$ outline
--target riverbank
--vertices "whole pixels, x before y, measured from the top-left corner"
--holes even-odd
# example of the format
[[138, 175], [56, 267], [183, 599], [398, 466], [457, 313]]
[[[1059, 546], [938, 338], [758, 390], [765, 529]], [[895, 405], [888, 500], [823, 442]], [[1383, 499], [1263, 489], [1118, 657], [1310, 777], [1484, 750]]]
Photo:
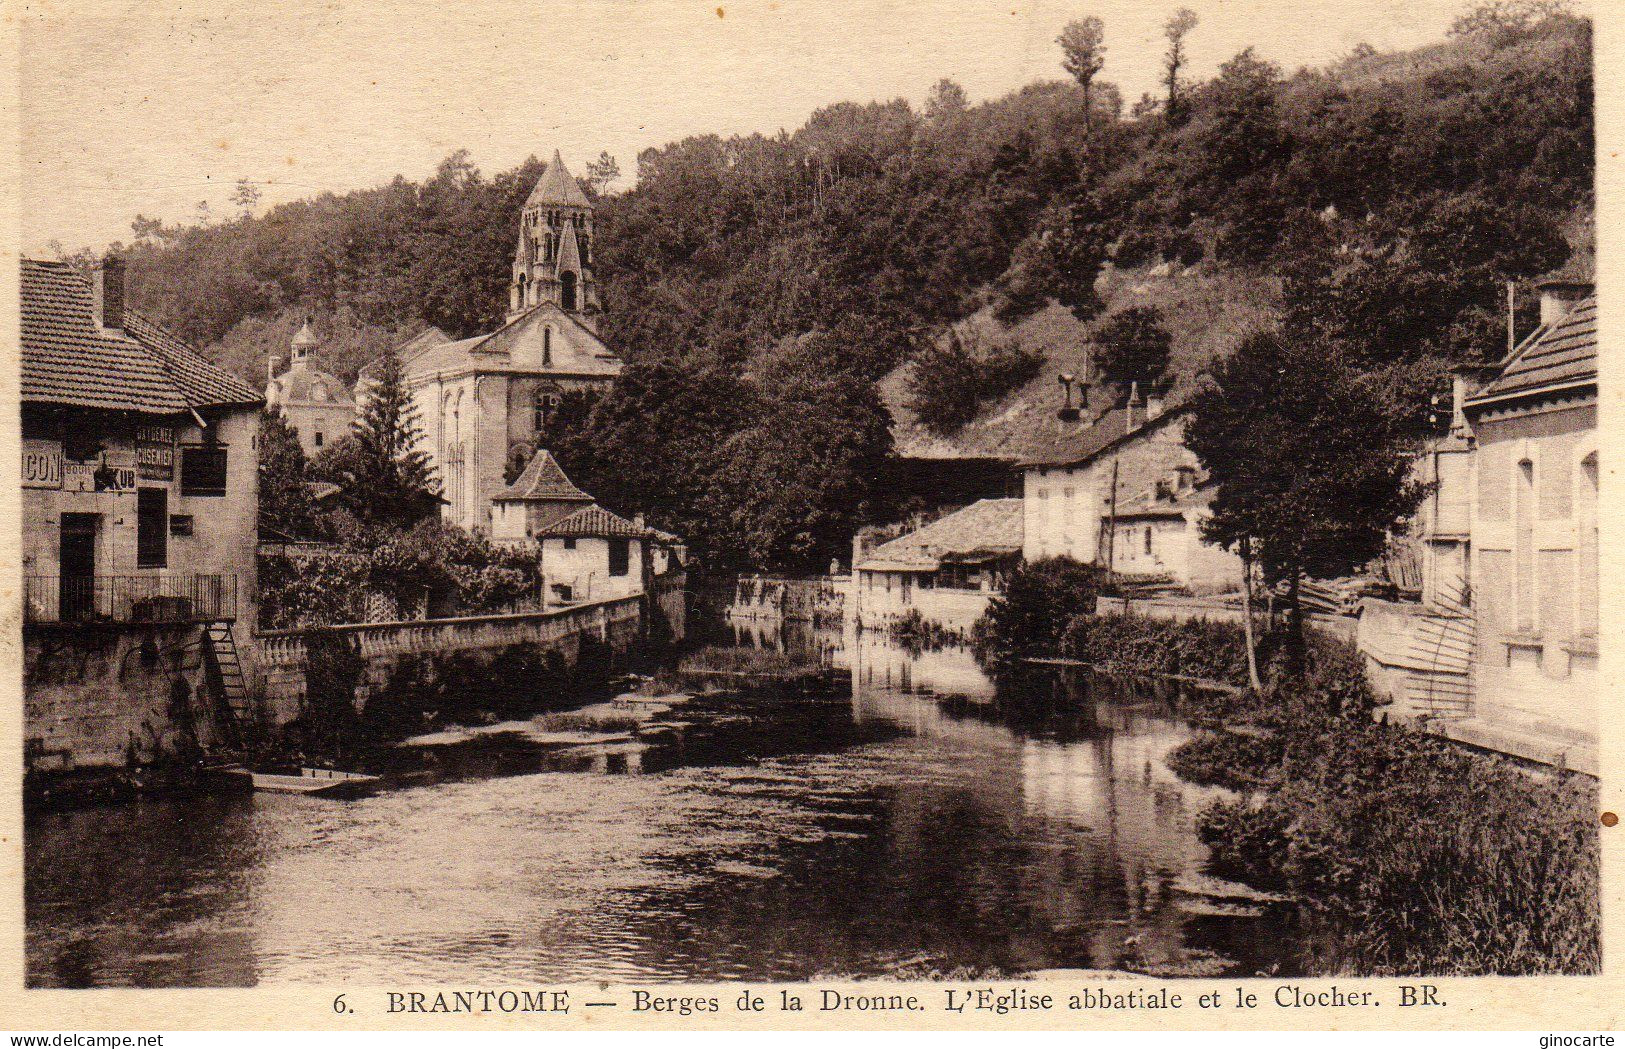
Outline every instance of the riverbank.
[[1156, 620], [1078, 610], [1076, 604], [1060, 626], [1045, 623], [1043, 639], [1021, 632], [1026, 618], [994, 608], [978, 631], [983, 657], [1003, 664], [1041, 652], [1123, 674], [1203, 678], [1232, 687], [1192, 692], [1182, 712], [1206, 730], [1168, 755], [1169, 768], [1189, 782], [1226, 788], [1234, 795], [1214, 801], [1198, 816], [1199, 837], [1212, 851], [1212, 872], [1297, 899], [1303, 969], [1317, 975], [1591, 974], [1600, 968], [1600, 869], [1596, 784], [1588, 777], [1473, 751], [1382, 718], [1352, 646], [1311, 632], [1301, 670], [1289, 673], [1280, 638], [1266, 638], [1260, 647], [1267, 688], [1249, 690], [1245, 640], [1240, 625]]

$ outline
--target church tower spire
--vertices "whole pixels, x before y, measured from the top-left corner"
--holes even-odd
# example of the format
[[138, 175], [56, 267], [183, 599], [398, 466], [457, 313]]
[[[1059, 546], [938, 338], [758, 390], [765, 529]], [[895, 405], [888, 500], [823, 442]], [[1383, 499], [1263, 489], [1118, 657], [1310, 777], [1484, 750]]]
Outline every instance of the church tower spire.
[[553, 304], [595, 330], [599, 304], [597, 286], [593, 274], [593, 206], [556, 151], [523, 207], [510, 289], [510, 320], [544, 303]]

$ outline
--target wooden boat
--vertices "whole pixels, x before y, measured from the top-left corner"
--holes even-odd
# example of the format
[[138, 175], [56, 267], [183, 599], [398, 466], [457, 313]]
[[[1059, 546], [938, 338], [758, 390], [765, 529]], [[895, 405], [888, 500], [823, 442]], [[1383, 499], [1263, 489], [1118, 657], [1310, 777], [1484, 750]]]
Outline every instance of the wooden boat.
[[378, 781], [378, 776], [327, 769], [305, 767], [299, 770], [299, 774], [257, 772], [250, 770], [244, 770], [251, 779], [255, 790], [263, 792], [314, 795], [329, 795], [354, 792]]

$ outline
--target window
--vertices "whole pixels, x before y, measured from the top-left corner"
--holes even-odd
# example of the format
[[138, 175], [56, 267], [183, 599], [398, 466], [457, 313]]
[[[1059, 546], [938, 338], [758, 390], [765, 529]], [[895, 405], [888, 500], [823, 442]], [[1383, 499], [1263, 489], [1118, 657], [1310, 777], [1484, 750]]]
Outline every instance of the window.
[[551, 325], [544, 326], [543, 337], [543, 362], [544, 366], [550, 366], [552, 363], [552, 341], [553, 329]]
[[185, 447], [181, 449], [181, 494], [187, 496], [224, 496], [226, 492], [227, 464], [227, 448], [219, 445]]
[[560, 276], [560, 306], [564, 311], [574, 313], [577, 309], [577, 275], [572, 271], [567, 271]]
[[1536, 628], [1534, 527], [1535, 477], [1535, 464], [1527, 458], [1517, 463], [1514, 481], [1514, 565], [1515, 629], [1522, 633], [1533, 633]]
[[1597, 452], [1592, 452], [1581, 461], [1576, 522], [1576, 593], [1575, 634], [1594, 638], [1598, 634], [1599, 566], [1599, 539], [1597, 506], [1599, 477]]
[[138, 492], [138, 503], [137, 566], [145, 568], [165, 567], [167, 563], [167, 537], [169, 522], [167, 503], [168, 490], [161, 488], [140, 488]]
[[625, 576], [629, 574], [630, 568], [630, 540], [624, 539], [610, 539], [608, 545], [609, 576]]
[[314, 446], [319, 448], [323, 446], [324, 442], [324, 435], [319, 431], [314, 432]]
[[1153, 534], [1151, 526], [1147, 526], [1144, 531], [1144, 553], [1148, 556], [1152, 554], [1153, 542]]
[[566, 538], [562, 540], [564, 549], [568, 550], [572, 550], [576, 549], [576, 539], [572, 537], [573, 538]]

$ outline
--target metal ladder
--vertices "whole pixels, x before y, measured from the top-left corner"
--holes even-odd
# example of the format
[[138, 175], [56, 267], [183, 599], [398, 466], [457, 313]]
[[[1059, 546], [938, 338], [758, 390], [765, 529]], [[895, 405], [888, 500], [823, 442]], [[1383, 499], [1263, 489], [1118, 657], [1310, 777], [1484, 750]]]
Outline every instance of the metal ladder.
[[244, 726], [250, 713], [248, 692], [234, 640], [231, 620], [217, 620], [209, 623], [207, 630], [208, 643], [206, 647], [210, 669], [209, 677], [233, 742], [240, 745], [244, 740]]

